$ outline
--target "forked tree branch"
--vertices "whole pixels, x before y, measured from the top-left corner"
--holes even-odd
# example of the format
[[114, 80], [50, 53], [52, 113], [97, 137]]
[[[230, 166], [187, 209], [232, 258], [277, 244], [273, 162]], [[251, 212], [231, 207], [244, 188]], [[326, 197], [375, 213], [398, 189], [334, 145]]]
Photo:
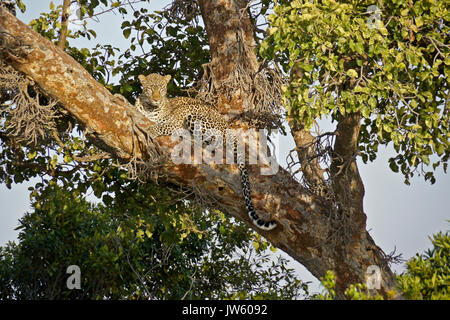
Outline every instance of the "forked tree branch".
[[[272, 175], [264, 175], [260, 174], [261, 166], [252, 165], [249, 169], [255, 209], [265, 212], [278, 222], [278, 227], [271, 231], [255, 230], [265, 236], [273, 245], [282, 249], [302, 264], [318, 278], [324, 276], [327, 270], [333, 270], [337, 276], [337, 295], [341, 298], [348, 284], [365, 282], [366, 270], [370, 265], [378, 265], [381, 271], [380, 293], [385, 294], [395, 285], [394, 277], [385, 260], [381, 249], [377, 247], [368, 233], [357, 224], [352, 223], [351, 216], [348, 221], [336, 216], [334, 207], [320, 197], [308, 192], [283, 169]], [[94, 80], [85, 69], [64, 52], [29, 28], [5, 10], [0, 7], [0, 43], [5, 43], [2, 38], [7, 33], [12, 37], [20, 39], [22, 44], [27, 46], [26, 54], [20, 58], [16, 57], [6, 47], [0, 48], [0, 57], [16, 70], [33, 79], [43, 92], [58, 100], [67, 111], [87, 128], [96, 139], [94, 141], [99, 148], [122, 160], [137, 158], [143, 161], [149, 161], [148, 154], [158, 146], [145, 134], [152, 130], [152, 123], [125, 101], [114, 96], [105, 88]], [[247, 214], [241, 192], [240, 180], [236, 166], [199, 164], [195, 165], [182, 164], [176, 165], [169, 161], [158, 169], [166, 176], [168, 181], [183, 187], [195, 189], [211, 199], [214, 206], [223, 212], [231, 215], [253, 227]], [[160, 147], [160, 151], [170, 159], [170, 153], [177, 142], [172, 142], [170, 137], [164, 136], [156, 139]], [[214, 1], [209, 10], [213, 10], [224, 1]], [[207, 34], [212, 34], [218, 30], [210, 29]], [[211, 12], [218, 20], [221, 15], [215, 15]]]
[[332, 156], [332, 160], [330, 168], [331, 179], [333, 182], [333, 188], [336, 195], [341, 206], [341, 210], [352, 216], [353, 221], [357, 222], [361, 228], [366, 228], [366, 216], [361, 212], [364, 212], [363, 205], [363, 199], [365, 191], [363, 183], [357, 167], [356, 158], [358, 150], [358, 139], [360, 128], [361, 114], [357, 112], [344, 116], [338, 123], [336, 131], [336, 139]]

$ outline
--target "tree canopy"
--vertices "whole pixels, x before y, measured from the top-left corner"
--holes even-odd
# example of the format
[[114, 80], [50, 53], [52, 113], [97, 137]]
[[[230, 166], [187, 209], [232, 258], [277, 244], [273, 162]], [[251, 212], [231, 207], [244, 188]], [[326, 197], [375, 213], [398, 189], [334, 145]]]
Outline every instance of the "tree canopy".
[[286, 72], [291, 72], [291, 80], [284, 91], [288, 112], [299, 121], [310, 127], [316, 118], [330, 115], [332, 119], [338, 120], [350, 113], [360, 113], [363, 117], [358, 144], [358, 151], [364, 162], [375, 160], [379, 145], [392, 143], [397, 155], [389, 159], [389, 165], [392, 170], [403, 174], [407, 184], [415, 172], [424, 175], [425, 179], [435, 181], [433, 170], [440, 166], [447, 170], [449, 154], [449, 120], [448, 113], [450, 62], [448, 1], [385, 1], [381, 4], [373, 1], [294, 1], [277, 1], [273, 14], [269, 16], [270, 23], [269, 36], [262, 44], [260, 50], [265, 58], [278, 60]]
[[[269, 244], [241, 224], [232, 223], [224, 214], [209, 214], [197, 207], [172, 201], [170, 193], [158, 187], [123, 181], [125, 185], [108, 204], [93, 204], [74, 192], [69, 192], [52, 182], [47, 187], [39, 186], [31, 191], [33, 210], [20, 219], [18, 244], [11, 243], [0, 249], [0, 299], [225, 299], [296, 299], [308, 294], [307, 287], [288, 266], [285, 258], [274, 259], [267, 253]], [[69, 265], [77, 265], [81, 271], [81, 290], [70, 290], [66, 284], [68, 276], [66, 270]]]

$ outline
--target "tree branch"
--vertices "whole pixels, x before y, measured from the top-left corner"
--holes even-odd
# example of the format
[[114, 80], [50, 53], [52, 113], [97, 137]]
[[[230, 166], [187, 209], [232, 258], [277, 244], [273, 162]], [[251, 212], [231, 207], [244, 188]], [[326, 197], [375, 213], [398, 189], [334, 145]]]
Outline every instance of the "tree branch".
[[365, 229], [366, 218], [363, 207], [363, 199], [365, 191], [363, 183], [359, 173], [356, 161], [356, 157], [358, 150], [358, 139], [360, 128], [361, 114], [359, 112], [346, 115], [343, 119], [339, 121], [336, 131], [336, 139], [334, 147], [330, 169], [331, 179], [333, 183], [333, 188], [338, 200], [341, 210], [345, 211], [352, 216], [352, 220], [356, 222], [360, 228]]
[[71, 0], [64, 0], [63, 4], [61, 20], [61, 28], [59, 36], [58, 45], [58, 47], [62, 50], [64, 50], [66, 45], [66, 38], [68, 31], [68, 26], [69, 12], [70, 4]]
[[317, 151], [315, 147], [317, 142], [315, 137], [299, 123], [295, 121], [292, 117], [288, 117], [288, 122], [296, 147], [296, 151], [301, 167], [301, 171], [308, 186], [321, 190], [326, 186], [324, 174], [325, 170], [320, 167]]
[[[344, 224], [342, 219], [334, 215], [335, 209], [318, 196], [308, 193], [287, 171], [280, 169], [275, 175], [264, 175], [260, 173], [261, 166], [250, 166], [248, 171], [251, 179], [254, 209], [265, 212], [278, 221], [278, 227], [271, 231], [256, 229], [248, 217], [242, 196], [238, 169], [233, 165], [210, 165], [206, 164], [190, 165], [182, 164], [176, 165], [169, 161], [159, 169], [169, 182], [188, 188], [192, 188], [214, 200], [216, 208], [243, 221], [267, 238], [273, 245], [282, 249], [302, 264], [318, 278], [324, 276], [327, 270], [333, 270], [337, 275], [337, 295], [342, 298], [344, 290], [351, 283], [365, 282], [365, 272], [370, 265], [378, 265], [381, 269], [381, 293], [386, 294], [395, 284], [394, 278], [384, 258], [382, 253], [365, 230]], [[87, 128], [97, 138], [95, 142], [99, 148], [118, 158], [127, 160], [135, 158], [148, 162], [148, 154], [157, 147], [155, 142], [159, 143], [159, 150], [168, 157], [176, 144], [167, 136], [161, 136], [153, 141], [145, 134], [152, 131], [153, 124], [123, 99], [119, 99], [94, 80], [87, 71], [68, 55], [22, 23], [4, 9], [0, 8], [0, 44], [3, 43], [5, 32], [21, 41], [27, 48], [26, 53], [19, 57], [14, 56], [8, 48], [0, 47], [0, 57], [18, 71], [33, 79], [42, 90], [60, 102], [63, 107]], [[210, 12], [211, 17], [222, 18]], [[216, 31], [208, 30], [209, 35]]]

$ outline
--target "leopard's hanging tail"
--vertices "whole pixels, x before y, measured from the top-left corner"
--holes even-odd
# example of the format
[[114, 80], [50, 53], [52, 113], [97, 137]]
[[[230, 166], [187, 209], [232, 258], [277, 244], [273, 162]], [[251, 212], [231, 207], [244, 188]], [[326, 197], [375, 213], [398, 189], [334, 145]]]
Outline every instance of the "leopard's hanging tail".
[[252, 203], [250, 183], [245, 161], [237, 155], [238, 166], [239, 170], [241, 179], [243, 198], [244, 197], [246, 207], [250, 218], [255, 225], [259, 228], [265, 230], [270, 230], [274, 229], [278, 224], [274, 221], [268, 221], [261, 218], [255, 210]]
[[[278, 224], [274, 221], [268, 221], [259, 216], [255, 210], [252, 203], [250, 183], [245, 160], [245, 154], [243, 155], [238, 152], [237, 141], [237, 137], [233, 134], [231, 137], [234, 143], [234, 155], [237, 161], [241, 179], [242, 193], [245, 201], [245, 205], [248, 212], [249, 216], [253, 223], [255, 225], [259, 228], [265, 230], [273, 230]], [[202, 143], [207, 142], [206, 144], [212, 147], [217, 147], [215, 144], [220, 142], [210, 138], [215, 134], [211, 134], [214, 130], [203, 125], [201, 120], [196, 114], [189, 114], [184, 121], [184, 127], [187, 128], [194, 137], [194, 140], [202, 141]], [[222, 141], [227, 141], [227, 136], [225, 132]], [[211, 133], [210, 130], [213, 130]]]

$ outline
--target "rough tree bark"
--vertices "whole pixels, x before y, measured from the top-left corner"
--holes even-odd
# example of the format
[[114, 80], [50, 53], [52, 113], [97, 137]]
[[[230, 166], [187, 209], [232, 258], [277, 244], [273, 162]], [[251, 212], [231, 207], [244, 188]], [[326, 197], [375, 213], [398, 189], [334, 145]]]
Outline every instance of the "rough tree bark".
[[68, 28], [69, 18], [70, 0], [64, 0], [63, 5], [61, 19], [61, 28], [59, 36], [58, 45], [58, 47], [64, 50], [66, 45], [66, 40]]
[[[351, 181], [337, 181], [336, 190], [347, 190], [343, 205], [351, 206], [351, 215], [337, 215], [335, 206], [322, 198], [307, 191], [282, 168], [275, 175], [260, 175], [260, 166], [251, 166], [250, 171], [255, 209], [269, 213], [280, 224], [272, 231], [255, 230], [303, 265], [317, 278], [324, 276], [327, 270], [333, 270], [337, 276], [337, 297], [344, 298], [343, 293], [349, 284], [365, 282], [366, 271], [369, 266], [376, 265], [381, 269], [381, 287], [379, 292], [384, 295], [395, 286], [395, 281], [381, 249], [377, 247], [365, 228], [365, 215], [362, 208], [362, 184], [353, 159], [355, 138], [359, 129], [358, 116], [345, 119], [339, 125], [341, 142], [336, 141], [334, 171], [337, 175], [343, 160], [353, 173]], [[4, 9], [0, 8], [0, 44], [8, 43], [12, 36], [28, 47], [26, 56], [19, 57], [9, 54], [7, 48], [0, 48], [0, 56], [11, 66], [34, 80], [44, 92], [58, 100], [64, 108], [89, 129], [97, 145], [118, 158], [125, 160], [137, 157], [146, 161], [146, 155], [157, 147], [146, 139], [145, 130], [151, 130], [152, 122], [145, 118], [128, 103], [113, 96], [73, 59], [56, 46], [33, 31]], [[209, 195], [215, 200], [218, 209], [243, 221], [253, 228], [247, 214], [241, 194], [240, 179], [235, 165], [176, 165], [169, 162], [159, 170], [172, 183], [186, 187], [196, 186], [199, 191]], [[231, 46], [237, 46], [236, 34], [230, 31], [248, 23], [243, 1], [213, 0], [200, 3], [211, 45], [212, 55], [223, 67], [220, 72], [225, 76], [227, 71], [232, 69], [233, 58], [229, 51]], [[158, 137], [159, 151], [169, 156], [174, 144], [169, 137]], [[230, 103], [242, 104], [246, 92], [239, 92]], [[252, 39], [248, 38], [247, 44], [251, 44]], [[353, 195], [358, 195], [358, 199], [352, 199]], [[343, 148], [350, 142], [349, 149]], [[227, 45], [222, 45], [226, 37]], [[224, 26], [230, 29], [224, 32]]]
[[[211, 51], [212, 59], [211, 63], [213, 67], [211, 71], [214, 75], [215, 81], [219, 83], [226, 80], [234, 70], [239, 60], [244, 58], [247, 62], [247, 66], [253, 73], [257, 71], [259, 66], [258, 60], [251, 50], [247, 52], [239, 45], [244, 45], [251, 48], [255, 47], [252, 25], [246, 15], [245, 8], [240, 1], [214, 1], [200, 0], [199, 3], [203, 19], [207, 33]], [[244, 95], [249, 93], [241, 92], [236, 92], [232, 97], [233, 102], [231, 108], [241, 109], [243, 104], [242, 99]]]

